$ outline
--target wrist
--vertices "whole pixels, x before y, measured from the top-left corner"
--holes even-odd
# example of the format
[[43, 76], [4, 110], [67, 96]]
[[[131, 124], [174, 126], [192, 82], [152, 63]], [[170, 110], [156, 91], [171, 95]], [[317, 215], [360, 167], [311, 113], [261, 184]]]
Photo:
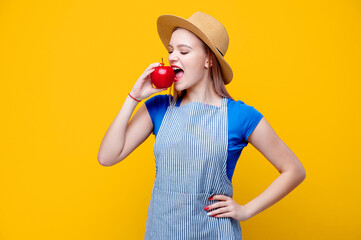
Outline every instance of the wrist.
[[133, 99], [133, 100], [137, 102], [141, 102], [141, 100], [134, 96], [134, 93], [133, 95], [132, 90], [129, 94], [128, 92], [128, 96]]
[[130, 93], [132, 97], [136, 98], [138, 100], [143, 100], [140, 95], [139, 97], [138, 94], [133, 91], [133, 89], [128, 93]]
[[255, 213], [252, 208], [248, 205], [246, 205], [248, 204], [244, 205], [246, 214], [248, 217], [248, 219], [253, 217], [255, 214]]

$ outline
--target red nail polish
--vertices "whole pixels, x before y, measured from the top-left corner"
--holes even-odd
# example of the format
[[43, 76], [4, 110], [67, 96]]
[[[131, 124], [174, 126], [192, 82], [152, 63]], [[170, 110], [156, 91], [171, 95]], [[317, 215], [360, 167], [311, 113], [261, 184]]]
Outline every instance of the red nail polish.
[[214, 217], [218, 216], [217, 215], [216, 213], [215, 215], [211, 215]]
[[210, 207], [205, 207], [204, 209], [206, 212], [209, 208]]
[[207, 199], [212, 200], [212, 196]]

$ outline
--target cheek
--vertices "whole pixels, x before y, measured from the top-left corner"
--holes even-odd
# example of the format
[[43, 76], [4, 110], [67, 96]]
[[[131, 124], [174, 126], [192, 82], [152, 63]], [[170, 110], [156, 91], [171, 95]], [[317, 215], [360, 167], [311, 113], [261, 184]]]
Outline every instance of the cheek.
[[198, 56], [191, 56], [193, 57], [184, 60], [185, 64], [186, 62], [188, 67], [189, 66], [190, 67], [192, 71], [197, 71], [202, 70], [203, 66], [204, 68], [203, 62], [204, 64], [202, 57]]

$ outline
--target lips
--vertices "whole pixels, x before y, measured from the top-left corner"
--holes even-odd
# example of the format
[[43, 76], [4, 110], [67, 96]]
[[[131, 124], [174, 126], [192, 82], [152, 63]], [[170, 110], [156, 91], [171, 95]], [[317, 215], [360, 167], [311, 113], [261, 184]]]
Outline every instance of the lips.
[[176, 82], [180, 80], [182, 79], [180, 78], [182, 78], [184, 74], [184, 70], [181, 68], [175, 65], [171, 65], [171, 66], [173, 69], [175, 73], [175, 77], [174, 82]]

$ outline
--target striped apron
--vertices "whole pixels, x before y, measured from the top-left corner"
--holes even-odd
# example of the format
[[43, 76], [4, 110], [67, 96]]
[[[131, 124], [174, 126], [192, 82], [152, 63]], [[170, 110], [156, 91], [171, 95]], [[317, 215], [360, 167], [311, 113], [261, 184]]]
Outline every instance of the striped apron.
[[156, 169], [156, 176], [149, 205], [145, 231], [145, 240], [241, 240], [242, 233], [239, 221], [229, 217], [219, 218], [208, 216], [204, 208], [218, 200], [208, 200], [211, 195], [221, 194], [233, 197], [233, 187], [227, 175], [228, 133], [227, 98], [223, 98], [221, 107], [214, 106], [199, 102], [191, 102], [178, 108], [174, 100], [168, 107], [155, 141], [154, 150]]

